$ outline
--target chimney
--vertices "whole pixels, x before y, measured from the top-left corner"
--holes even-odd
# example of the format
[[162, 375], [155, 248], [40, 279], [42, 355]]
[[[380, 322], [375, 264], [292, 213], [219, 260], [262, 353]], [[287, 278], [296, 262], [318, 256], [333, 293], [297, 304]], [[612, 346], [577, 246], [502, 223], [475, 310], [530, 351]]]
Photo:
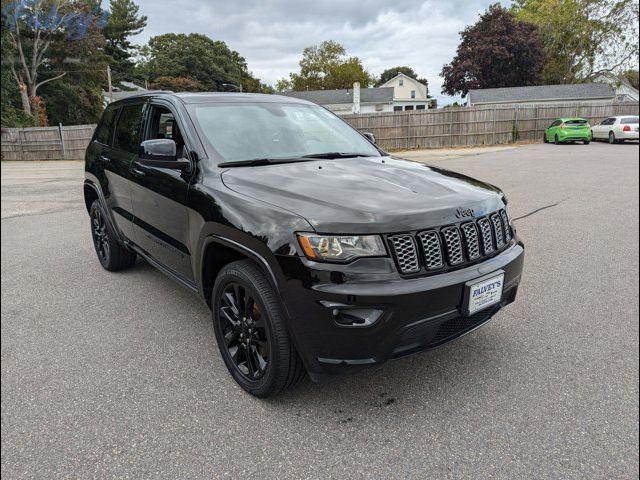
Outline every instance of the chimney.
[[358, 82], [354, 82], [353, 85], [353, 92], [352, 99], [353, 97], [352, 113], [356, 114], [360, 113], [360, 83]]

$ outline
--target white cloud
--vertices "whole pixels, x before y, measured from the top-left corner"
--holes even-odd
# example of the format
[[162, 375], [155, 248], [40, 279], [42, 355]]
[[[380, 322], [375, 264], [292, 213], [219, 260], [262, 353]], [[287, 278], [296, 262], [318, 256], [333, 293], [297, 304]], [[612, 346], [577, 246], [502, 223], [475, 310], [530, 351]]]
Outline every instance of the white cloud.
[[342, 43], [350, 56], [358, 56], [371, 73], [378, 74], [388, 67], [407, 65], [429, 80], [431, 93], [442, 102], [450, 99], [440, 93], [442, 80], [439, 76], [442, 66], [453, 58], [459, 39], [458, 33], [468, 24], [476, 21], [478, 14], [486, 9], [492, 0], [452, 0], [445, 2], [434, 0], [419, 2], [401, 0], [391, 3], [386, 0], [372, 0], [367, 2], [348, 0], [333, 0], [309, 3], [292, 0], [249, 0], [241, 2], [190, 0], [183, 0], [178, 4], [169, 0], [138, 0], [141, 12], [148, 16], [148, 26], [134, 41], [144, 44], [151, 36], [167, 33], [203, 33], [216, 40], [222, 40], [246, 58], [250, 69], [258, 77], [270, 84], [296, 70], [303, 48], [329, 39]]

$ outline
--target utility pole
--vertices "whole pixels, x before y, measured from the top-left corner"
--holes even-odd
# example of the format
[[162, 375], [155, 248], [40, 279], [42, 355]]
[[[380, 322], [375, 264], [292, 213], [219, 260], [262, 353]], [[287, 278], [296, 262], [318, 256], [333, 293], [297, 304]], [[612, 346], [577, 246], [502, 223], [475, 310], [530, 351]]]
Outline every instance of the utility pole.
[[106, 69], [108, 85], [109, 103], [113, 102], [112, 86], [111, 77], [111, 70], [109, 65], [107, 65], [107, 71]]

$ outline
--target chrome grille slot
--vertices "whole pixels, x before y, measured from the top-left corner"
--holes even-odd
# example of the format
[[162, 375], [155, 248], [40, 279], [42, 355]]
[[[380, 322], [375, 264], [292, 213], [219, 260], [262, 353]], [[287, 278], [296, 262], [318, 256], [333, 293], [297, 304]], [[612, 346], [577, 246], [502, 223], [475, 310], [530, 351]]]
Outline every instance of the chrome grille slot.
[[441, 242], [438, 233], [434, 231], [428, 231], [417, 234], [417, 236], [421, 244], [424, 258], [425, 266], [427, 270], [433, 270], [444, 267], [444, 265]]
[[461, 229], [465, 243], [467, 256], [471, 260], [475, 260], [481, 256], [479, 241], [477, 230], [475, 224], [471, 222], [469, 222], [461, 225]]
[[491, 226], [489, 221], [487, 218], [483, 218], [477, 221], [480, 230], [484, 255], [489, 255], [495, 250], [493, 242], [493, 238], [491, 230]]
[[420, 269], [417, 252], [414, 240], [411, 235], [394, 235], [396, 236], [389, 237], [389, 239], [393, 248], [400, 272], [405, 274], [418, 272]]
[[463, 263], [464, 259], [461, 240], [459, 231], [457, 227], [453, 226], [444, 228], [441, 231], [446, 249], [448, 260], [450, 265], [457, 265]]
[[508, 215], [507, 216], [506, 210], [502, 209], [499, 213], [500, 213], [500, 217], [501, 217], [505, 235], [505, 239], [508, 244], [511, 241], [512, 237], [511, 229], [510, 227]]
[[490, 216], [494, 229], [495, 236], [496, 242], [496, 248], [501, 249], [505, 244], [502, 222], [500, 217], [497, 213]]

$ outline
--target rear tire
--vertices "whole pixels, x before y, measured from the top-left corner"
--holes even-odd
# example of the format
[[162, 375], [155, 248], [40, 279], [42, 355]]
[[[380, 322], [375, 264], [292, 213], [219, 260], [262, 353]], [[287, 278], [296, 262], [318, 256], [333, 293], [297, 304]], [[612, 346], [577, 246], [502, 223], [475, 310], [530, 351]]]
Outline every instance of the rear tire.
[[226, 265], [221, 271], [216, 279], [212, 293], [212, 316], [216, 338], [222, 357], [232, 377], [247, 392], [257, 397], [264, 398], [278, 394], [295, 385], [303, 378], [306, 372], [299, 356], [290, 338], [280, 301], [264, 273], [251, 260], [241, 260]]
[[102, 267], [106, 270], [111, 271], [117, 271], [129, 268], [135, 264], [136, 258], [136, 253], [131, 251], [119, 243], [107, 220], [106, 212], [97, 198], [92, 204], [90, 208], [91, 232], [95, 250]]
[[583, 141], [584, 145], [588, 145], [590, 144], [590, 140], [585, 140]]
[[555, 145], [560, 145], [560, 143], [561, 143], [557, 134], [556, 134], [554, 138], [554, 141]]

